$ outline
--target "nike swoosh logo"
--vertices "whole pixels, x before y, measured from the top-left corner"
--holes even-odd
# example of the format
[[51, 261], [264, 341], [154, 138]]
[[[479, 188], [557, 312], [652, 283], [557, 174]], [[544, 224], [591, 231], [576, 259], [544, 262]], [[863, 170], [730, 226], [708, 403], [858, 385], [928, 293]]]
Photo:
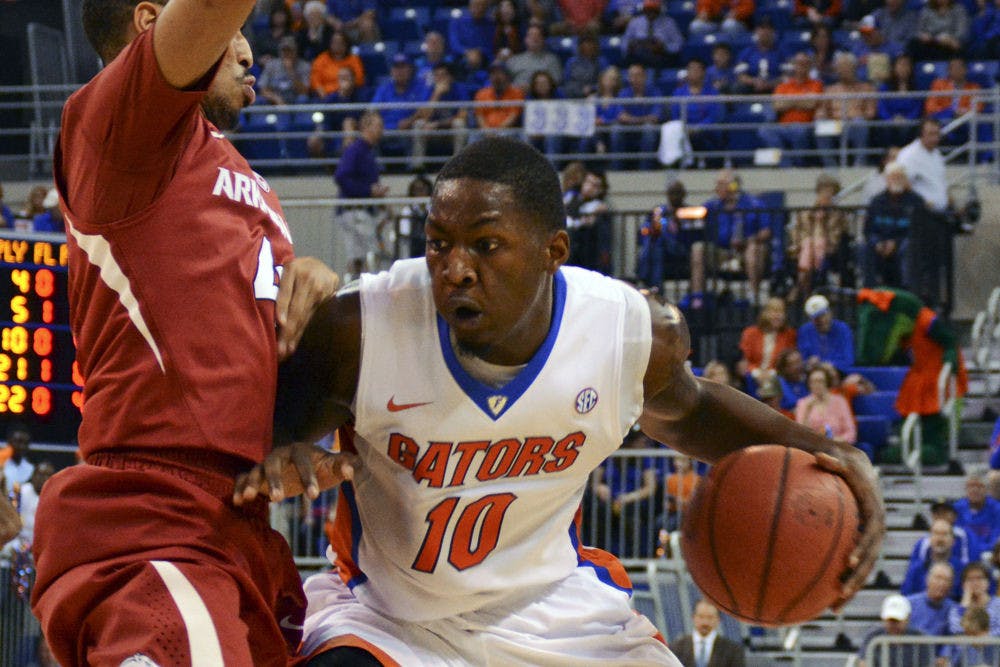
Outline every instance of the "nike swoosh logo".
[[393, 395], [388, 401], [386, 407], [389, 412], [397, 412], [431, 404], [433, 402], [423, 402], [400, 404], [395, 404]]
[[291, 615], [287, 615], [279, 621], [279, 626], [286, 629], [302, 631], [304, 627], [303, 625], [296, 624], [291, 621]]
[[220, 139], [224, 139], [225, 135], [222, 133], [217, 131], [211, 130], [210, 133], [212, 137]]

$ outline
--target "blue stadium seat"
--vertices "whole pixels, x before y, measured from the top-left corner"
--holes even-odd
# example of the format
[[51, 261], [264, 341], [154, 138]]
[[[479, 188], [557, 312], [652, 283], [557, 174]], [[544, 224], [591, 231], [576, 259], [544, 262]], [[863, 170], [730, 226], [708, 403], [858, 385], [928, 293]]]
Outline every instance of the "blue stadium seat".
[[[290, 132], [294, 132], [305, 133], [301, 135], [303, 136], [287, 138], [284, 143], [284, 149], [285, 157], [293, 159], [306, 159], [310, 157], [307, 148], [307, 142], [308, 134], [316, 129], [316, 125], [308, 118], [304, 119], [296, 117], [287, 129]], [[300, 114], [297, 116], [306, 116], [306, 114]]]
[[389, 69], [389, 65], [386, 56], [380, 53], [365, 53], [360, 55], [361, 60], [364, 67], [365, 79], [368, 82], [379, 79], [381, 77], [388, 75]]
[[[761, 103], [736, 105], [726, 120], [731, 123], [748, 123], [759, 124], [767, 121], [767, 112]], [[728, 146], [730, 150], [743, 152], [755, 150], [761, 146], [756, 127], [751, 127], [747, 129], [736, 129], [729, 132]], [[752, 164], [752, 157], [738, 157], [734, 156], [733, 161], [738, 165]]]
[[948, 61], [928, 61], [915, 64], [915, 82], [918, 89], [927, 90], [930, 86], [934, 79], [946, 77], [947, 72]]
[[857, 367], [850, 369], [849, 373], [857, 373], [866, 378], [875, 385], [876, 389], [880, 391], [898, 391], [903, 381], [903, 379], [909, 370], [909, 366], [881, 366], [877, 367]]
[[660, 90], [666, 95], [670, 95], [681, 81], [681, 70], [678, 69], [664, 68], [657, 75], [655, 81]]
[[548, 37], [546, 40], [546, 48], [554, 53], [563, 61], [572, 56], [576, 53], [577, 41], [576, 37], [565, 36], [567, 37]]
[[811, 48], [810, 38], [811, 36], [808, 30], [791, 29], [783, 32], [779, 39], [779, 45], [782, 51], [787, 54], [793, 54]]
[[424, 28], [412, 19], [388, 19], [380, 22], [380, 26], [382, 37], [386, 40], [403, 41], [410, 40], [421, 39], [424, 33]]
[[891, 421], [887, 417], [879, 415], [860, 415], [856, 418], [857, 424], [857, 441], [867, 443], [876, 451], [887, 444], [891, 431]]
[[672, 0], [665, 5], [667, 13], [677, 24], [682, 33], [687, 34], [689, 25], [693, 20], [696, 14], [695, 7], [695, 2], [692, 0]]
[[423, 55], [423, 51], [422, 47], [423, 43], [422, 40], [411, 40], [403, 43], [401, 51], [414, 61], [418, 58]]
[[764, 9], [758, 8], [755, 14], [759, 17], [768, 17], [777, 32], [781, 35], [790, 28], [792, 23], [792, 13], [791, 2], [784, 5], [776, 5], [772, 7]]
[[854, 405], [855, 411], [858, 416], [865, 415], [870, 415], [883, 416], [894, 421], [901, 419], [901, 417], [894, 406], [898, 393], [897, 391], [877, 391], [871, 394], [857, 396], [854, 401]]
[[1000, 60], [989, 60], [969, 63], [968, 72], [968, 78], [986, 88], [992, 88], [996, 83], [998, 74], [1000, 74]]
[[690, 59], [695, 58], [710, 64], [712, 62], [711, 57], [712, 50], [717, 43], [722, 41], [716, 34], [708, 33], [709, 34], [693, 35], [689, 36], [682, 50], [682, 59], [684, 63], [688, 62]]
[[389, 12], [388, 21], [408, 21], [415, 24], [421, 29], [425, 29], [431, 25], [432, 16], [430, 7], [408, 6], [393, 7]]
[[624, 60], [622, 51], [621, 40], [619, 36], [600, 36], [600, 54], [606, 61], [610, 65], [621, 66]]

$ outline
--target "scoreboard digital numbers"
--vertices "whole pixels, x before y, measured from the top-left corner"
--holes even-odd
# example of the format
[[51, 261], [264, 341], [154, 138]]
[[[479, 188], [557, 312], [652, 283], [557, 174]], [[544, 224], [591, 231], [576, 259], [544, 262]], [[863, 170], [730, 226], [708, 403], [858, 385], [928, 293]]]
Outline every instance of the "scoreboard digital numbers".
[[0, 439], [5, 437], [7, 423], [22, 421], [29, 427], [34, 442], [71, 444], [75, 442], [82, 402], [82, 380], [75, 361], [75, 350], [70, 330], [67, 285], [68, 254], [65, 238], [57, 234], [37, 234], [11, 232], [0, 235], [0, 422], [3, 426]]

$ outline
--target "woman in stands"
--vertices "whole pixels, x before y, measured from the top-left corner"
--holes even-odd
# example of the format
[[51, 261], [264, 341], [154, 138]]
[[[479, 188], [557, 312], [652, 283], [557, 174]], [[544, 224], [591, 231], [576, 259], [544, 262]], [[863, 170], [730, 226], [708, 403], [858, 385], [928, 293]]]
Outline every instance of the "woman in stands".
[[797, 402], [795, 412], [796, 421], [835, 440], [849, 444], [855, 444], [857, 437], [857, 427], [849, 405], [844, 397], [831, 392], [834, 379], [825, 367], [818, 366], [809, 372], [807, 381], [810, 394]]
[[[879, 95], [877, 109], [877, 117], [879, 121], [888, 121], [889, 125], [875, 128], [874, 133], [877, 145], [884, 146], [903, 146], [911, 142], [915, 135], [918, 123], [923, 113], [923, 97], [888, 97]], [[897, 55], [892, 63], [890, 79], [879, 87], [879, 92], [896, 93], [912, 93], [916, 90], [914, 66], [912, 58], [905, 54]]]
[[618, 67], [612, 65], [603, 70], [598, 81], [597, 91], [591, 98], [595, 103], [595, 118], [596, 130], [594, 136], [581, 138], [578, 152], [586, 154], [607, 153], [610, 145], [610, 127], [616, 123], [620, 107], [617, 97], [622, 88], [622, 79], [621, 72]]
[[740, 375], [748, 373], [760, 384], [764, 377], [773, 374], [775, 362], [781, 353], [787, 349], [796, 349], [796, 330], [787, 324], [786, 304], [781, 298], [772, 297], [760, 311], [756, 324], [746, 328], [742, 333], [739, 347], [743, 355], [740, 371]]

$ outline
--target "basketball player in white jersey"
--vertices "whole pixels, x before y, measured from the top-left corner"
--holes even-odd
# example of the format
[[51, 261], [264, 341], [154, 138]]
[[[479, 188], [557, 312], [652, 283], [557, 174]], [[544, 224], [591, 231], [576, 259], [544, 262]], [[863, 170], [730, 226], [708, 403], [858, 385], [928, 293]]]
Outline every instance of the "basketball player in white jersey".
[[303, 651], [313, 665], [679, 665], [649, 621], [629, 609], [630, 583], [616, 558], [579, 542], [579, 507], [590, 472], [616, 448], [636, 419], [648, 435], [685, 453], [710, 462], [751, 443], [781, 443], [815, 453], [823, 466], [844, 476], [858, 500], [865, 525], [846, 573], [845, 600], [861, 586], [873, 566], [883, 533], [884, 512], [871, 465], [860, 450], [827, 440], [729, 387], [695, 378], [685, 367], [690, 339], [679, 310], [647, 298], [622, 282], [564, 265], [570, 252], [557, 174], [542, 155], [522, 142], [491, 137], [470, 145], [442, 168], [434, 189], [426, 227], [426, 258], [398, 262], [386, 273], [362, 276], [358, 290], [342, 292], [314, 317], [295, 356], [284, 368], [276, 421], [300, 444], [340, 425], [344, 456], [301, 444], [285, 445], [236, 484], [236, 503], [268, 491], [274, 500], [306, 489], [310, 498], [353, 461], [353, 481], [342, 484], [331, 557], [337, 569], [309, 579]]

